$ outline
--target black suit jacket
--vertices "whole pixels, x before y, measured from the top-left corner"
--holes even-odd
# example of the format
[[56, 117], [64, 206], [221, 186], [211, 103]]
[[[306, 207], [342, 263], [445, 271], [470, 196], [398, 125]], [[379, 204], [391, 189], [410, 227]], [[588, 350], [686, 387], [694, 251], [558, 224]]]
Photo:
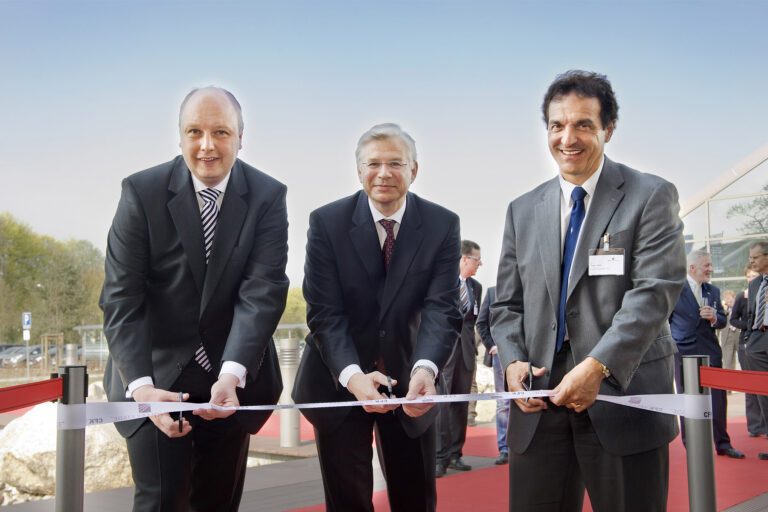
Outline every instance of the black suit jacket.
[[[200, 211], [189, 171], [182, 157], [178, 155], [174, 160], [132, 175], [123, 181], [121, 198], [109, 233], [105, 269], [105, 280], [100, 301], [104, 314], [104, 329], [111, 353], [104, 376], [105, 388], [111, 401], [126, 401], [125, 392], [129, 383], [142, 376], [152, 376], [156, 388], [169, 389], [202, 341], [217, 374], [222, 361], [231, 360], [244, 365], [248, 371], [245, 389], [237, 389], [241, 404], [276, 403], [283, 385], [271, 337], [284, 309], [288, 286], [285, 270], [287, 259], [287, 233], [286, 186], [238, 159], [233, 167], [223, 200], [209, 263], [205, 259]], [[249, 413], [237, 413], [245, 428], [254, 433], [263, 425], [270, 413]], [[117, 423], [118, 430], [125, 436], [131, 435], [144, 420]]]
[[737, 294], [734, 301], [729, 320], [730, 324], [738, 329], [740, 329], [739, 342], [741, 344], [745, 343], [747, 331], [749, 330], [748, 319], [748, 301], [743, 292]]
[[707, 299], [708, 304], [716, 308], [717, 322], [713, 325], [699, 316], [699, 304], [687, 283], [682, 288], [680, 297], [673, 310], [670, 317], [670, 323], [671, 333], [677, 345], [678, 351], [683, 355], [709, 355], [711, 366], [722, 367], [722, 351], [715, 331], [726, 326], [726, 318], [720, 297], [720, 292], [718, 288], [708, 283], [702, 283], [702, 293]]
[[468, 295], [469, 303], [468, 309], [462, 313], [462, 324], [459, 342], [462, 358], [465, 368], [471, 372], [475, 367], [475, 362], [477, 354], [475, 332], [475, 327], [478, 316], [482, 295], [482, 286], [478, 281], [471, 277], [467, 278], [469, 293]]
[[756, 301], [762, 278], [756, 278], [750, 284], [748, 290], [748, 331], [746, 335], [746, 351], [751, 353], [768, 352], [768, 331], [752, 330], [756, 317]]
[[[309, 332], [293, 390], [293, 398], [298, 402], [349, 401], [355, 397], [337, 382], [340, 372], [351, 364], [358, 364], [365, 373], [373, 371], [378, 357], [382, 357], [387, 372], [398, 381], [394, 391], [399, 398], [407, 393], [412, 365], [419, 359], [431, 359], [440, 369], [446, 362], [458, 335], [461, 322], [459, 310], [458, 265], [460, 254], [459, 220], [456, 214], [408, 192], [406, 210], [397, 236], [389, 269], [385, 272], [381, 248], [366, 194], [361, 191], [322, 207], [310, 214], [304, 284]], [[302, 413], [317, 429], [330, 431], [342, 424], [350, 408], [304, 409]], [[414, 438], [427, 430], [437, 412], [436, 408], [419, 418], [407, 417], [399, 407], [396, 412], [407, 434]]]

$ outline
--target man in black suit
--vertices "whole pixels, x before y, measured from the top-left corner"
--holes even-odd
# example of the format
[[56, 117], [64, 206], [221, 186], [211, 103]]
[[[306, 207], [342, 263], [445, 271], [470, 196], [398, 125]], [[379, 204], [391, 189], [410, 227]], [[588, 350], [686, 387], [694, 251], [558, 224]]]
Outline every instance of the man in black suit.
[[[414, 140], [397, 125], [384, 124], [375, 126], [360, 137], [356, 153], [358, 175], [364, 190], [324, 206], [310, 214], [305, 270], [304, 293], [308, 306], [307, 321], [310, 330], [293, 390], [293, 398], [298, 402], [350, 401], [382, 398], [390, 376], [394, 395], [411, 399], [436, 393], [435, 380], [450, 355], [461, 325], [457, 276], [460, 253], [459, 220], [455, 214], [408, 191], [419, 170]], [[392, 511], [434, 511], [436, 506], [434, 421], [437, 410], [430, 405], [410, 405], [402, 407], [388, 406], [347, 407], [303, 410], [303, 414], [314, 425], [328, 511], [373, 511], [372, 433], [375, 429], [378, 454]]]
[[[240, 105], [232, 94], [217, 87], [192, 90], [182, 103], [179, 116], [181, 157], [127, 177], [108, 238], [104, 285], [100, 301], [110, 353], [104, 380], [109, 400], [151, 402], [189, 400], [226, 406], [277, 402], [282, 386], [272, 335], [284, 309], [288, 285], [285, 269], [287, 258], [286, 186], [236, 158], [241, 145], [243, 125]], [[165, 414], [115, 425], [126, 439], [135, 484], [134, 511], [237, 511], [243, 487], [250, 433], [256, 433], [270, 414], [199, 410], [181, 419]]]
[[[711, 257], [708, 252], [700, 250], [690, 252], [687, 258], [688, 269], [687, 286], [683, 287], [679, 298], [669, 318], [671, 332], [679, 350], [675, 354], [675, 376], [678, 393], [684, 392], [682, 373], [682, 355], [707, 355], [710, 359], [710, 366], [722, 368], [722, 351], [715, 331], [726, 326], [726, 317], [720, 297], [720, 290], [709, 283], [713, 269]], [[744, 454], [733, 448], [727, 430], [727, 397], [724, 390], [712, 389], [713, 437], [717, 454], [739, 459], [744, 458]], [[685, 443], [685, 432], [681, 421], [681, 436]]]
[[[459, 280], [460, 292], [460, 305], [462, 317], [462, 328], [440, 378], [440, 390], [442, 394], [464, 394], [469, 393], [473, 382], [476, 363], [475, 324], [478, 316], [482, 293], [482, 285], [473, 278], [482, 263], [479, 244], [469, 240], [463, 240], [461, 246], [461, 254]], [[437, 422], [437, 447], [435, 476], [439, 478], [445, 475], [447, 468], [463, 471], [471, 470], [471, 466], [465, 463], [462, 458], [468, 420], [468, 402], [453, 402], [440, 404]]]
[[[734, 301], [730, 321], [733, 326], [740, 330], [739, 336], [738, 357], [740, 365], [743, 370], [752, 370], [749, 354], [746, 351], [746, 337], [751, 327], [749, 323], [748, 300], [748, 288], [742, 292], [738, 293]], [[745, 408], [748, 433], [750, 437], [758, 437], [768, 433], [756, 394], [745, 393]], [[745, 272], [747, 286], [761, 274], [751, 269], [748, 263]]]
[[[751, 269], [759, 273], [760, 277], [751, 282], [748, 289], [748, 312], [749, 316], [745, 350], [748, 354], [751, 366], [750, 370], [768, 372], [768, 241], [758, 241], [751, 246], [749, 252], [749, 261]], [[763, 424], [768, 425], [768, 395], [756, 395], [763, 419]], [[760, 452], [757, 457], [762, 460], [768, 460], [768, 452]]]

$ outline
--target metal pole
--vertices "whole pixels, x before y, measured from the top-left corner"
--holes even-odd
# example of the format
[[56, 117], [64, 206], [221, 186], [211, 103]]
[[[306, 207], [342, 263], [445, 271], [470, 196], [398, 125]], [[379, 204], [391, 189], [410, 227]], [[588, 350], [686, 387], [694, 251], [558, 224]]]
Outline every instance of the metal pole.
[[[689, 498], [689, 512], [716, 512], [715, 478], [714, 471], [713, 436], [712, 420], [711, 416], [707, 419], [684, 418], [684, 422], [686, 438]], [[709, 356], [682, 356], [682, 372], [685, 394], [694, 395], [710, 395], [710, 389], [700, 387], [699, 367], [709, 366]]]
[[[85, 429], [57, 430], [56, 480], [55, 499], [55, 512], [82, 512], [84, 508], [84, 469], [85, 447]], [[85, 403], [87, 388], [87, 368], [83, 366], [64, 366], [59, 369], [59, 374], [64, 380], [64, 392], [60, 404], [81, 404]]]
[[[291, 393], [297, 372], [299, 357], [299, 339], [290, 337], [279, 340], [279, 359], [283, 384], [283, 390], [279, 402], [281, 404], [293, 404]], [[299, 411], [295, 409], [280, 410], [280, 447], [295, 447], [299, 446], [300, 440], [300, 428]]]

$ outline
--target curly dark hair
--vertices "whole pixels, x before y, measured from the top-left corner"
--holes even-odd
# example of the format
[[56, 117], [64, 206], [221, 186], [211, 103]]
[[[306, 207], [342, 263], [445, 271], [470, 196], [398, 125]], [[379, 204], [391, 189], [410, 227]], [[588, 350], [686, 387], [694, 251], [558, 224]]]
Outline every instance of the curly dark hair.
[[548, 126], [548, 109], [551, 102], [569, 94], [574, 93], [581, 97], [588, 98], [597, 98], [600, 104], [600, 115], [602, 127], [606, 129], [611, 123], [615, 125], [618, 119], [618, 105], [611, 85], [606, 76], [598, 73], [580, 70], [570, 70], [557, 76], [546, 92], [542, 105], [543, 120]]

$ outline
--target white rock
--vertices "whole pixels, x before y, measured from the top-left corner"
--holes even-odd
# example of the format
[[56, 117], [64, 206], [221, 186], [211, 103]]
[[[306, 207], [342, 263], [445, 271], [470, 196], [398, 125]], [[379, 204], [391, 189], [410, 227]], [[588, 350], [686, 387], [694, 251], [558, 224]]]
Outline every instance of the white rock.
[[[50, 495], [54, 493], [55, 487], [56, 435], [56, 404], [45, 403], [36, 406], [22, 416], [10, 422], [0, 434], [0, 481], [16, 488], [21, 492], [38, 495]], [[111, 424], [86, 428], [85, 481], [85, 491], [90, 492], [132, 485], [131, 471], [124, 440]]]

